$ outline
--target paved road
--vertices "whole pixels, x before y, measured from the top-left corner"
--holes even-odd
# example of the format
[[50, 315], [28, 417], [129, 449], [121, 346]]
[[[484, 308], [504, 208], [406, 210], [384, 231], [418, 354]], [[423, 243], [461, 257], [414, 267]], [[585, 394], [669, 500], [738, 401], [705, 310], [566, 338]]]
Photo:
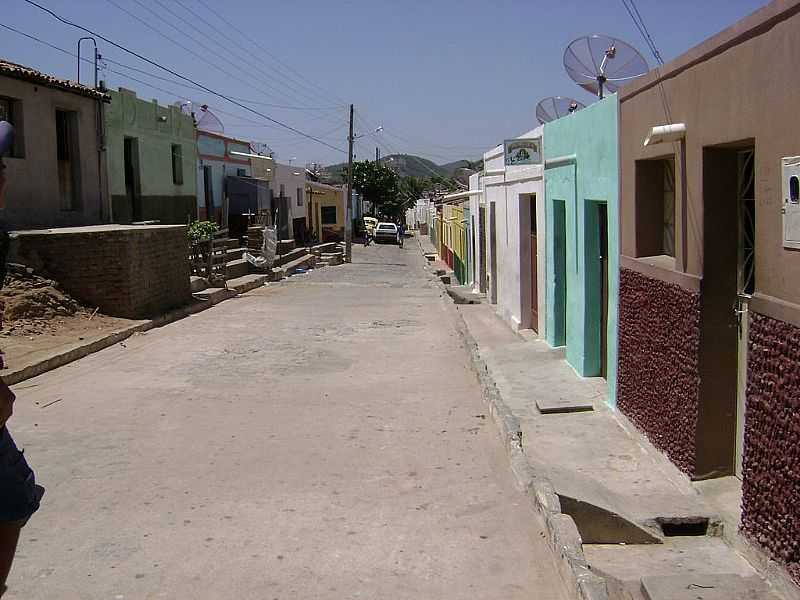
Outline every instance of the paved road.
[[403, 249], [391, 246], [356, 247], [353, 264], [316, 271], [256, 291], [17, 386], [18, 406], [11, 428], [48, 490], [41, 510], [24, 531], [8, 597], [14, 599], [240, 598], [245, 599], [560, 599], [566, 596], [538, 519], [514, 485], [494, 425], [485, 416], [480, 393], [439, 292], [428, 278], [416, 243], [411, 239]]

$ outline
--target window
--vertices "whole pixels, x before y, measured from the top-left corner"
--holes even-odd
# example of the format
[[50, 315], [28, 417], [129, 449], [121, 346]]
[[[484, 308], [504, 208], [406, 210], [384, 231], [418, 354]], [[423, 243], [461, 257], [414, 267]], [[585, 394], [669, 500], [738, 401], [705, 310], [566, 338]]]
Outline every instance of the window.
[[661, 159], [636, 161], [635, 183], [636, 195], [635, 199], [636, 221], [636, 255], [641, 257], [664, 255], [675, 257], [676, 197], [675, 161], [673, 157]]
[[237, 176], [241, 177], [245, 177], [247, 176], [246, 169], [242, 168], [237, 168]]
[[337, 222], [337, 211], [336, 206], [322, 206], [321, 209], [321, 217], [322, 225], [335, 225]]
[[76, 210], [80, 208], [80, 161], [77, 130], [78, 126], [78, 117], [76, 112], [70, 111], [56, 110], [56, 152], [57, 156], [60, 203], [62, 210]]
[[296, 190], [297, 207], [302, 207], [303, 205], [303, 189], [299, 187]]
[[4, 97], [0, 97], [0, 121], [7, 121], [13, 125], [15, 129], [15, 137], [13, 147], [8, 151], [7, 156], [11, 158], [24, 158], [23, 130], [22, 113], [22, 105], [21, 101], [15, 99]]
[[183, 185], [183, 174], [182, 151], [182, 146], [179, 144], [172, 144], [171, 147], [172, 175], [174, 185]]

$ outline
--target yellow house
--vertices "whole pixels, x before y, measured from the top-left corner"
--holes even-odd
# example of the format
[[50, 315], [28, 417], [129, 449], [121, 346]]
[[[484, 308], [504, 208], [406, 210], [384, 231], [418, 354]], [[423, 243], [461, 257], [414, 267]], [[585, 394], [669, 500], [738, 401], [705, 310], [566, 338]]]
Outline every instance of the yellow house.
[[320, 242], [337, 241], [344, 239], [345, 211], [344, 202], [346, 191], [342, 188], [316, 182], [308, 181], [306, 187], [308, 214], [308, 221], [312, 232]]

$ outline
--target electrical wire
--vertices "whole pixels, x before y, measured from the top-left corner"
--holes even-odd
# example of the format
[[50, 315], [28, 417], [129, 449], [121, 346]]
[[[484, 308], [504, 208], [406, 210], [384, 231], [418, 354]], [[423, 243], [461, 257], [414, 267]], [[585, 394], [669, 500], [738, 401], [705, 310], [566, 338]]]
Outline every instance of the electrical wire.
[[[243, 60], [265, 75], [269, 78], [274, 77], [250, 58], [252, 52], [245, 47], [237, 40], [218, 28], [185, 4], [180, 0], [172, 0], [199, 21], [203, 23], [218, 36], [225, 38], [236, 47], [240, 49], [244, 54], [239, 54], [240, 57], [245, 56]], [[300, 87], [294, 83], [292, 79], [286, 78], [287, 81], [281, 83], [298, 94], [310, 99], [315, 103], [318, 101], [316, 89], [312, 90], [312, 94], [308, 94]], [[190, 22], [186, 23], [193, 29], [203, 35], [208, 35]], [[339, 109], [346, 108], [346, 105], [342, 104], [334, 107], [325, 107], [320, 110]], [[154, 1], [176, 17], [174, 12], [163, 4], [160, 0]], [[215, 42], [229, 53], [232, 49], [219, 42]], [[317, 110], [310, 107], [309, 110]], [[215, 36], [210, 36], [212, 40]]]
[[[296, 70], [289, 65], [285, 63], [269, 50], [256, 40], [230, 22], [226, 17], [218, 12], [204, 0], [196, 0], [231, 30], [236, 32], [242, 37], [275, 61], [285, 71], [293, 73], [298, 77], [285, 76], [313, 91], [322, 89], [318, 84], [309, 80]], [[333, 93], [328, 92], [325, 94], [338, 101], [346, 107], [348, 103]], [[230, 41], [231, 37], [223, 32], [220, 33]], [[239, 43], [233, 39], [234, 43]]]
[[133, 56], [151, 65], [183, 80], [197, 86], [203, 90], [258, 116], [276, 124], [284, 128], [339, 152], [345, 153], [346, 151], [338, 147], [334, 146], [300, 130], [250, 107], [169, 68], [100, 34], [86, 27], [74, 23], [32, 0], [23, 0], [27, 3], [50, 15], [57, 20], [65, 24], [90, 34]]
[[[230, 68], [234, 66], [222, 67], [206, 59], [164, 33], [149, 23], [122, 7], [114, 0], [105, 0], [135, 19], [167, 40], [190, 52], [195, 56], [208, 63], [227, 75], [247, 85], [252, 85], [252, 83], [238, 76], [230, 74]], [[212, 54], [218, 54], [218, 52], [193, 36], [187, 33], [181, 28], [170, 22], [158, 13], [138, 0], [132, 0], [139, 6], [173, 29], [193, 42], [199, 47]], [[180, 20], [182, 18], [158, 0], [153, 0], [166, 11]], [[267, 73], [246, 56], [244, 62], [262, 73]], [[273, 95], [277, 97], [273, 91], [258, 85], [259, 90], [268, 95]], [[328, 114], [322, 117], [333, 123], [341, 123], [342, 121], [336, 118], [330, 119]], [[201, 35], [208, 35], [187, 21], [187, 24]], [[218, 42], [214, 42], [226, 53], [230, 53], [230, 50]], [[213, 41], [215, 36], [206, 36]], [[316, 102], [317, 98], [310, 98]]]

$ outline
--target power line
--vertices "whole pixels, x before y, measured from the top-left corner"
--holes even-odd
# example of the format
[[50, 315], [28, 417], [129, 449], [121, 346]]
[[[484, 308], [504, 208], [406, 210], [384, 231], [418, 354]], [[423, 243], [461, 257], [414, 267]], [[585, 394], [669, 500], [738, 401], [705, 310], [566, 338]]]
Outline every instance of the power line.
[[86, 27], [74, 23], [32, 0], [23, 0], [27, 3], [47, 13], [57, 20], [65, 24], [95, 36], [117, 48], [139, 59], [183, 80], [195, 85], [205, 91], [244, 109], [284, 128], [339, 152], [345, 153], [344, 150], [314, 137], [298, 129], [271, 117], [229, 97], [224, 94], [206, 86], [132, 50]]
[[[76, 53], [55, 45], [30, 34], [24, 32], [6, 24], [0, 23], [0, 27], [32, 40], [73, 58], [79, 58]], [[157, 86], [128, 74], [106, 67], [108, 72], [125, 79], [166, 94], [182, 97], [178, 92]], [[254, 120], [224, 110], [215, 106], [211, 106], [213, 111], [246, 121], [248, 127], [269, 127], [278, 129], [275, 125]], [[288, 139], [278, 139], [270, 138], [272, 143], [281, 147], [295, 145], [302, 136], [295, 135]], [[102, 60], [140, 71], [146, 75], [181, 85], [187, 85], [172, 80], [154, 75], [144, 71], [104, 58]], [[331, 134], [346, 127], [346, 123], [338, 125], [335, 129], [314, 136], [321, 138], [328, 139]], [[82, 56], [80, 60], [89, 64], [93, 64], [93, 60]], [[242, 127], [246, 125], [236, 123], [232, 124], [228, 123], [227, 127]]]
[[[219, 13], [204, 0], [198, 0], [198, 2], [214, 15], [230, 29], [237, 32], [245, 39], [258, 48], [271, 58], [286, 71], [294, 73], [297, 77], [292, 79], [297, 82], [305, 81], [307, 85], [308, 89], [315, 91], [319, 88], [318, 84], [312, 82], [290, 66], [282, 61], [274, 54], [264, 46], [227, 20], [225, 16]], [[342, 99], [334, 94], [330, 93], [328, 95], [339, 101], [344, 105], [348, 104]], [[222, 34], [231, 41], [231, 37], [224, 33]]]
[[[205, 59], [189, 48], [181, 44], [152, 25], [121, 6], [114, 0], [105, 0], [120, 10], [131, 16], [144, 25], [166, 39], [191, 53], [219, 70], [229, 76], [247, 85], [253, 84], [239, 76], [231, 75], [230, 68], [221, 67], [205, 58]], [[209, 53], [216, 54], [215, 50], [196, 38], [188, 34], [179, 27], [163, 18], [163, 16], [144, 4], [139, 0], [133, 0], [136, 4], [176, 31], [190, 40]], [[270, 90], [258, 85], [258, 89], [268, 95], [275, 95], [270, 88]], [[154, 0], [161, 6], [172, 15], [176, 16], [172, 10], [162, 4], [159, 0]], [[192, 28], [202, 35], [206, 34], [189, 23]], [[252, 67], [254, 63], [248, 59], [244, 61]], [[256, 63], [255, 68], [263, 73], [265, 73]], [[224, 50], [230, 51], [218, 42], [216, 43]], [[330, 122], [339, 122], [338, 119]], [[213, 35], [208, 37], [213, 40]], [[178, 14], [177, 18], [182, 18]], [[313, 97], [312, 100], [317, 101]]]
[[[218, 35], [230, 41], [233, 45], [242, 50], [244, 54], [239, 53], [239, 56], [246, 56], [245, 61], [259, 71], [264, 74], [269, 78], [273, 77], [256, 62], [252, 61], [250, 57], [252, 52], [246, 48], [237, 40], [221, 30], [202, 16], [187, 6], [180, 0], [173, 0], [182, 8], [204, 24]], [[297, 86], [289, 77], [287, 81], [282, 83], [297, 93], [316, 102], [318, 99], [316, 94], [317, 90], [311, 90], [313, 95], [304, 92], [302, 88]], [[176, 14], [159, 0], [154, 1], [173, 15], [180, 19], [180, 16]], [[187, 20], [186, 24], [202, 35], [208, 35]], [[232, 50], [228, 47], [219, 42], [215, 42], [221, 47], [228, 52]], [[345, 108], [345, 104], [335, 107], [341, 109]]]
[[[136, 14], [119, 4], [114, 0], [106, 0], [106, 2], [123, 12], [163, 38], [199, 59], [204, 63], [214, 68], [229, 77], [249, 86], [254, 85], [255, 81], [250, 81], [231, 72], [231, 66], [222, 66], [211, 60], [207, 57], [202, 56], [190, 47], [171, 37]], [[163, 19], [159, 19], [191, 40], [208, 53], [212, 55], [218, 54], [215, 50], [182, 31], [173, 24]], [[258, 90], [267, 95], [273, 95], [274, 92], [265, 88], [260, 86], [256, 86]], [[152, 9], [143, 5], [139, 0], [134, 0], [138, 5], [154, 14], [158, 16]]]

